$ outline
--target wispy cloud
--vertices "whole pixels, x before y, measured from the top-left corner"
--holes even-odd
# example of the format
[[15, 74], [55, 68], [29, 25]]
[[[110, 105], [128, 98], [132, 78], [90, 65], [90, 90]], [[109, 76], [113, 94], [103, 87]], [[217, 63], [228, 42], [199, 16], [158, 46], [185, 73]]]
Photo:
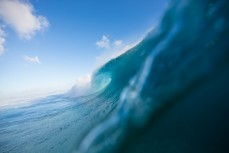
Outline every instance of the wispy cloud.
[[113, 44], [116, 46], [120, 46], [124, 43], [123, 42], [122, 40], [116, 40], [116, 42], [115, 40]]
[[41, 63], [39, 57], [38, 56], [32, 57], [25, 55], [24, 58], [25, 61], [29, 63], [36, 64], [40, 64]]
[[100, 48], [108, 49], [113, 46], [114, 47], [118, 47], [122, 45], [123, 43], [123, 41], [121, 40], [116, 40], [112, 43], [110, 39], [107, 37], [109, 36], [103, 35], [101, 39], [101, 40], [96, 41], [96, 43], [95, 44]]
[[2, 27], [0, 25], [0, 55], [2, 55], [3, 54], [5, 50], [4, 46], [5, 40], [5, 33]]
[[37, 31], [43, 31], [49, 27], [49, 23], [47, 19], [45, 17], [38, 15], [37, 15], [34, 13], [35, 11], [33, 7], [28, 1], [20, 0], [0, 0], [0, 19], [2, 20], [14, 30], [18, 35], [21, 39], [30, 39], [34, 36]]
[[97, 41], [96, 44], [98, 47], [102, 48], [106, 48], [106, 49], [110, 47], [110, 41], [108, 37], [104, 35], [103, 35], [101, 40]]

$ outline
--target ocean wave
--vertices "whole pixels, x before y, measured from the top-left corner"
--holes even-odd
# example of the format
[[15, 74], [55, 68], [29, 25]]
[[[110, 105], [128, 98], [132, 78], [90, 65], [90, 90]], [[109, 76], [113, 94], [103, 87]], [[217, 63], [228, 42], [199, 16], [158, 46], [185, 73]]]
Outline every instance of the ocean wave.
[[219, 1], [209, 0], [197, 1], [199, 0], [186, 0], [182, 1], [174, 0], [170, 4], [159, 25], [152, 31], [137, 45], [125, 53], [107, 63], [95, 72], [92, 79], [96, 84], [103, 81], [105, 76], [109, 75], [109, 83], [104, 86], [103, 90], [97, 100], [102, 97], [119, 97], [117, 108], [108, 116], [106, 120], [101, 121], [98, 125], [91, 129], [77, 146], [74, 152], [87, 153], [91, 152], [95, 153], [100, 152], [113, 152], [117, 151], [122, 152], [132, 142], [131, 138], [135, 136], [134, 132], [145, 128], [157, 114], [169, 106], [174, 105], [180, 98], [185, 96], [194, 91], [210, 80], [215, 77], [216, 73], [219, 73], [228, 67], [229, 55], [228, 36], [229, 32], [228, 28], [229, 20], [228, 1], [224, 0]]

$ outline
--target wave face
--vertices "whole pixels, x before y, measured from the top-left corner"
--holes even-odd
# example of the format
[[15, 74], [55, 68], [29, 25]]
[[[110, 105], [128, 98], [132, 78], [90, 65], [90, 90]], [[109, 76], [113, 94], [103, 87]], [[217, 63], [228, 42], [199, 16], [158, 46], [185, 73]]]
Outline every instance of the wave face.
[[[109, 76], [110, 80], [109, 84], [104, 88], [96, 99], [103, 97], [105, 99], [109, 98], [115, 104], [115, 108], [111, 114], [89, 131], [75, 149], [76, 152], [88, 153], [115, 152], [171, 152], [171, 148], [166, 150], [162, 144], [172, 146], [172, 152], [187, 152], [187, 148], [192, 144], [196, 151], [209, 152], [210, 148], [205, 146], [211, 141], [204, 140], [201, 146], [196, 147], [194, 142], [188, 143], [185, 138], [182, 140], [185, 144], [177, 142], [176, 138], [172, 137], [175, 142], [166, 143], [164, 142], [159, 143], [158, 136], [149, 132], [153, 127], [155, 120], [169, 108], [177, 106], [191, 93], [197, 91], [206, 90], [206, 93], [202, 93], [202, 97], [213, 97], [210, 91], [214, 91], [215, 96], [219, 95], [217, 90], [225, 92], [229, 89], [217, 86], [225, 83], [219, 82], [213, 80], [223, 79], [228, 83], [227, 77], [219, 78], [221, 76], [228, 76], [229, 52], [229, 25], [229, 9], [229, 2], [226, 0], [215, 1], [217, 0], [188, 0], [180, 1], [176, 0], [171, 2], [159, 25], [152, 31], [136, 46], [117, 58], [110, 61], [99, 69], [94, 75], [92, 82], [96, 83], [103, 81], [103, 76]], [[191, 99], [198, 102], [193, 102], [193, 109], [191, 105], [189, 110], [196, 110], [197, 114], [207, 109], [208, 110], [206, 120], [210, 118], [211, 113], [218, 113], [213, 108], [218, 105], [222, 106], [221, 110], [225, 113], [223, 107], [228, 106], [223, 100], [229, 97], [224, 95], [219, 104], [213, 103], [207, 105], [205, 101], [212, 102], [208, 99], [198, 98], [194, 95]], [[181, 133], [189, 136], [190, 141], [194, 141], [199, 142], [198, 132], [202, 132], [203, 124], [200, 124], [190, 135], [188, 131]], [[220, 148], [218, 144], [224, 142], [222, 137], [211, 149], [215, 151]], [[216, 82], [208, 90], [203, 88], [212, 82]], [[177, 113], [187, 109], [188, 105], [178, 109]], [[184, 117], [193, 113], [187, 111], [188, 113], [183, 112]], [[171, 117], [166, 120], [171, 122], [175, 119]], [[166, 127], [164, 132], [169, 131], [170, 127]], [[209, 130], [205, 133], [217, 132]], [[197, 103], [208, 106], [198, 106]], [[181, 134], [176, 132], [179, 139]], [[192, 123], [196, 125], [198, 121]], [[221, 144], [221, 148], [226, 147]], [[216, 115], [213, 120], [219, 116]], [[190, 121], [194, 120], [194, 116]], [[220, 130], [219, 126], [216, 130]]]

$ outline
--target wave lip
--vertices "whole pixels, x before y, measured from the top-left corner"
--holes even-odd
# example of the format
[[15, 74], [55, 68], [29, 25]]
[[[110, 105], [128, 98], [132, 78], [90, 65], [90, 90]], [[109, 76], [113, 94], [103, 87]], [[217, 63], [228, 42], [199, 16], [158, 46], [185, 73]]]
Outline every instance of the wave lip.
[[75, 85], [64, 95], [67, 97], [73, 98], [90, 95], [98, 92], [104, 89], [108, 86], [111, 81], [111, 77], [110, 79], [109, 75], [103, 74], [99, 74], [92, 76], [88, 74], [88, 75], [81, 77], [78, 78]]

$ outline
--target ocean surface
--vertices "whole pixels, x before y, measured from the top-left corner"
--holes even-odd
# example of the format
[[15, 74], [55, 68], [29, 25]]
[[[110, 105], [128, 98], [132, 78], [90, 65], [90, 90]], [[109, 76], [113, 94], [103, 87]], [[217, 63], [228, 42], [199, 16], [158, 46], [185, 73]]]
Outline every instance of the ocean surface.
[[14, 107], [0, 108], [0, 153], [7, 153], [113, 153], [117, 152], [130, 153], [211, 153], [228, 153], [229, 131], [229, 49], [229, 0], [172, 0], [158, 25], [137, 45], [120, 56], [111, 60], [94, 72], [91, 84], [90, 94], [79, 97], [69, 96], [70, 91], [66, 94], [54, 95], [30, 101], [29, 105]]

